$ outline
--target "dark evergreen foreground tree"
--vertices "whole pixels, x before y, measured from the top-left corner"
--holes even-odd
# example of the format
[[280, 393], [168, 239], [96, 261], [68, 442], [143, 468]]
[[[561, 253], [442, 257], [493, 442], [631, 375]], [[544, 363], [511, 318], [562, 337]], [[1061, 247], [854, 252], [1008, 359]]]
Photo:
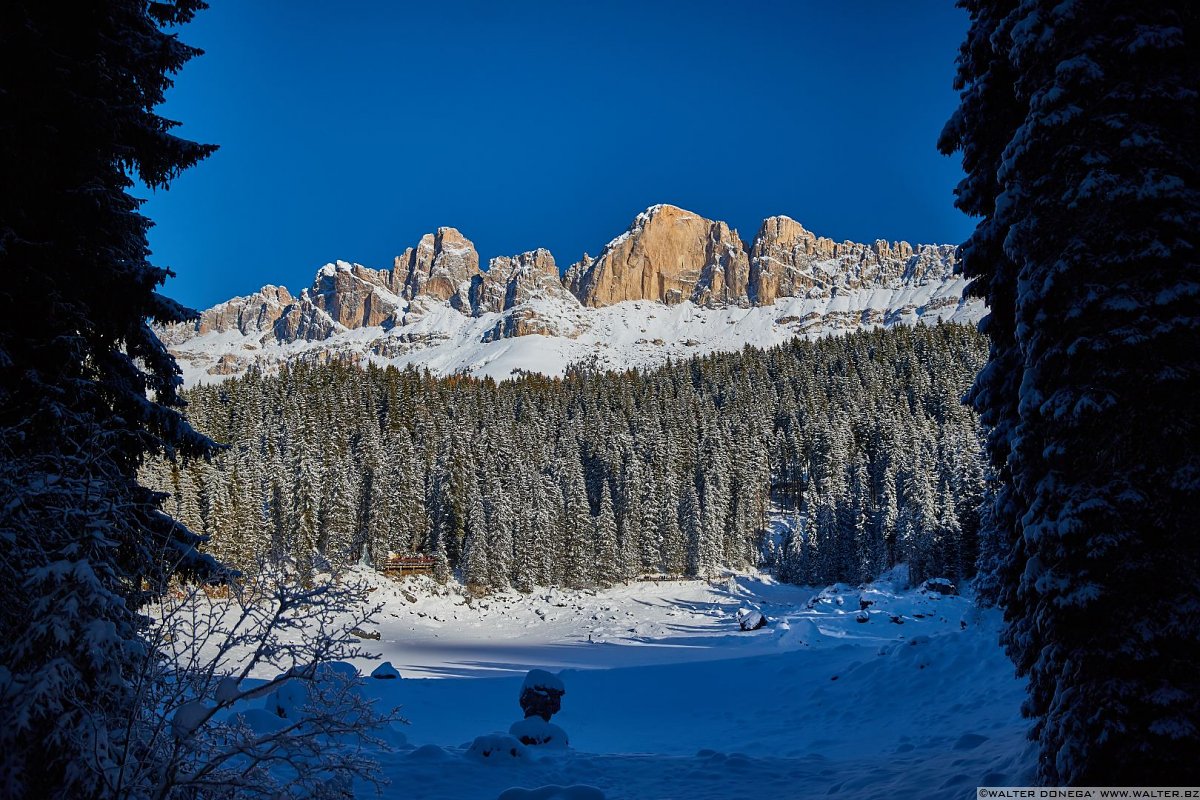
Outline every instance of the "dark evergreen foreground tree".
[[984, 219], [962, 253], [973, 291], [988, 300], [992, 358], [970, 395], [983, 420], [995, 426], [987, 447], [1002, 482], [985, 517], [985, 551], [996, 558], [992, 584], [1008, 620], [1004, 644], [1031, 686], [1027, 706], [1041, 750], [1040, 779], [1052, 785], [1194, 785], [1200, 782], [1200, 595], [1196, 590], [1200, 558], [1200, 454], [1196, 395], [1200, 374], [1200, 276], [1196, 248], [1200, 227], [1197, 8], [1183, 2], [1002, 1], [964, 3], [974, 22], [958, 63], [962, 105], [943, 134], [943, 150], [962, 150], [967, 177], [958, 189], [959, 207]]
[[157, 189], [213, 150], [171, 135], [173, 123], [153, 113], [174, 73], [197, 52], [163, 29], [188, 22], [203, 2], [122, 0], [64, 5], [35, 0], [0, 3], [0, 366], [0, 584], [0, 793], [7, 797], [102, 797], [117, 794], [124, 763], [154, 757], [122, 722], [138, 699], [131, 680], [146, 649], [136, 608], [176, 571], [205, 571], [213, 563], [194, 548], [199, 539], [160, 510], [162, 496], [138, 485], [137, 472], [146, 453], [205, 455], [214, 447], [179, 416], [178, 368], [147, 324], [180, 321], [192, 314], [155, 291], [169, 273], [148, 263], [147, 220], [130, 192], [133, 173]]

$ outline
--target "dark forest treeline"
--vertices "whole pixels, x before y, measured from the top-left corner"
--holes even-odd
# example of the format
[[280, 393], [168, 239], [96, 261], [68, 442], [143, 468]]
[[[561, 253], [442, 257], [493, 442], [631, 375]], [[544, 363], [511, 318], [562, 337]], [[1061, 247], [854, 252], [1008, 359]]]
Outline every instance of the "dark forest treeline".
[[[167, 511], [210, 537], [209, 550], [224, 562], [247, 568], [259, 558], [293, 557], [303, 570], [383, 560], [390, 551], [434, 554], [441, 576], [457, 570], [465, 582], [482, 587], [585, 586], [609, 584], [647, 573], [708, 575], [723, 566], [746, 567], [768, 561], [788, 581], [867, 580], [898, 562], [909, 562], [915, 579], [938, 572], [960, 577], [973, 571], [984, 480], [978, 421], [960, 400], [987, 355], [983, 338], [965, 326], [943, 325], [870, 332], [692, 359], [642, 373], [576, 373], [560, 380], [531, 375], [500, 383], [461, 377], [435, 378], [419, 370], [294, 365], [271, 377], [255, 374], [188, 392], [189, 416], [197, 428], [231, 447], [210, 462], [152, 463], [145, 474], [150, 484], [172, 493]], [[779, 543], [764, 533], [772, 502], [794, 510], [797, 532]]]

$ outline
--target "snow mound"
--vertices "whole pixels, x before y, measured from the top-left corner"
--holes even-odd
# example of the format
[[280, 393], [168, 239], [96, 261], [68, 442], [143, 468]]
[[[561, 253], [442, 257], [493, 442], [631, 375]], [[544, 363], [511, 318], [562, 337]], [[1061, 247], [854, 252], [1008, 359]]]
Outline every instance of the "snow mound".
[[408, 754], [407, 758], [411, 760], [427, 762], [442, 762], [451, 760], [455, 757], [439, 746], [434, 744], [426, 744], [417, 748]]
[[215, 696], [218, 703], [227, 703], [231, 702], [237, 698], [240, 692], [240, 688], [238, 679], [232, 676], [226, 676], [220, 680], [216, 689]]
[[535, 669], [528, 672], [522, 685], [522, 689], [532, 689], [560, 693], [565, 693], [565, 686], [560, 678], [547, 671], [539, 669]]
[[553, 748], [566, 748], [568, 744], [568, 738], [566, 732], [560, 727], [537, 716], [533, 716], [514, 723], [510, 728], [509, 733], [519, 739], [523, 744], [531, 746], [541, 746]]
[[201, 701], [193, 700], [179, 706], [172, 720], [172, 732], [176, 740], [184, 740], [191, 736], [203, 723], [210, 710]]
[[299, 718], [303, 709], [308, 703], [308, 692], [305, 686], [294, 680], [288, 679], [266, 698], [265, 709], [281, 718], [294, 720]]
[[289, 724], [286, 720], [266, 709], [252, 708], [230, 714], [226, 719], [227, 724], [236, 727], [246, 727], [257, 736], [264, 736], [274, 733]]
[[371, 673], [371, 677], [375, 679], [380, 679], [384, 680], [397, 679], [401, 678], [399, 671], [394, 667], [390, 661], [385, 661], [377, 667]]
[[495, 762], [528, 760], [528, 755], [525, 745], [513, 736], [499, 733], [477, 736], [467, 750], [467, 755], [480, 760]]

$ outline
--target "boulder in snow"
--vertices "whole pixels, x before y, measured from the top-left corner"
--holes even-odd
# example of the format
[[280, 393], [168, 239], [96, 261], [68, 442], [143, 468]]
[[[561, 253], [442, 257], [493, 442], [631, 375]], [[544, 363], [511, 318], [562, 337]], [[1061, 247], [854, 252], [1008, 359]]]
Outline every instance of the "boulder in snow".
[[565, 687], [558, 677], [544, 670], [536, 669], [528, 673], [523, 683], [519, 699], [520, 704], [526, 718], [537, 716], [548, 722], [552, 716], [561, 709], [561, 696], [565, 693]]
[[933, 594], [951, 596], [959, 594], [957, 587], [947, 578], [930, 578], [921, 584], [919, 591], [924, 594]]
[[381, 635], [379, 631], [370, 631], [355, 627], [350, 630], [351, 635], [360, 639], [364, 639], [377, 640], [381, 639]]
[[767, 620], [765, 616], [760, 612], [756, 610], [743, 608], [738, 610], [737, 617], [740, 629], [744, 631], [752, 631], [766, 626]]
[[538, 716], [533, 716], [514, 723], [510, 728], [509, 733], [527, 746], [541, 746], [553, 748], [564, 748], [568, 746], [568, 737], [564, 730], [559, 726], [544, 720]]
[[385, 661], [375, 668], [371, 674], [372, 678], [385, 680], [392, 679], [398, 679], [402, 676], [391, 663], [390, 661]]

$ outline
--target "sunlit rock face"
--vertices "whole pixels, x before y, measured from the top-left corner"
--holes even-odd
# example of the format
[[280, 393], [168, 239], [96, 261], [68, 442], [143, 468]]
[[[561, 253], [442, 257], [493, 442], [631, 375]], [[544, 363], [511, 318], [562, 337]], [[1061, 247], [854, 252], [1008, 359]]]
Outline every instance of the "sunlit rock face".
[[586, 253], [561, 275], [553, 255], [545, 248], [491, 259], [484, 271], [474, 244], [455, 228], [441, 227], [398, 255], [390, 268], [378, 269], [340, 260], [319, 268], [310, 287], [295, 295], [277, 285], [206, 309], [196, 321], [158, 329], [190, 383], [239, 375], [251, 369], [272, 370], [289, 361], [418, 364], [447, 375], [458, 371], [503, 376], [529, 371], [563, 375], [571, 363], [617, 369], [649, 365], [694, 354], [776, 344], [800, 336], [811, 337], [872, 327], [944, 320], [974, 323], [985, 313], [981, 302], [962, 298], [965, 278], [953, 274], [957, 253], [954, 246], [840, 242], [818, 236], [786, 215], [767, 218], [748, 247], [728, 225], [667, 204], [649, 207], [593, 258]]
[[895, 289], [906, 283], [921, 283], [927, 280], [944, 280], [952, 274], [956, 258], [956, 248], [951, 245], [919, 245], [915, 248], [905, 241], [890, 243], [880, 239], [870, 245], [852, 242], [835, 243], [832, 239], [816, 236], [790, 217], [776, 216], [764, 220], [750, 250], [748, 295], [755, 305], [769, 305], [781, 297], [828, 297], [836, 289], [858, 289], [870, 286]]
[[639, 214], [627, 231], [607, 244], [596, 260], [587, 259], [571, 266], [565, 282], [585, 306], [598, 307], [631, 300], [649, 300], [669, 304], [690, 300], [700, 304], [748, 303], [746, 293], [749, 265], [745, 246], [735, 232], [722, 222], [709, 220], [674, 206], [658, 204]]
[[420, 297], [426, 297], [439, 301], [448, 301], [456, 310], [467, 311], [470, 307], [469, 293], [473, 278], [479, 275], [479, 256], [472, 242], [453, 227], [442, 227], [432, 234], [425, 234], [415, 248], [408, 248], [394, 261], [393, 280], [398, 283], [395, 287], [403, 297], [410, 300]]
[[235, 330], [246, 336], [272, 331], [276, 322], [295, 300], [286, 288], [269, 285], [248, 296], [234, 298], [204, 311], [195, 328], [200, 334]]
[[471, 304], [476, 313], [489, 312], [502, 312], [538, 299], [548, 299], [569, 302], [575, 298], [564, 285], [552, 254], [543, 248], [517, 255], [492, 258], [487, 269], [473, 285], [471, 295]]
[[359, 265], [340, 261], [324, 267], [318, 272], [308, 296], [314, 306], [326, 314], [333, 323], [348, 329], [382, 325], [393, 317], [401, 306], [400, 299], [394, 289], [394, 274], [386, 270], [375, 270]]

